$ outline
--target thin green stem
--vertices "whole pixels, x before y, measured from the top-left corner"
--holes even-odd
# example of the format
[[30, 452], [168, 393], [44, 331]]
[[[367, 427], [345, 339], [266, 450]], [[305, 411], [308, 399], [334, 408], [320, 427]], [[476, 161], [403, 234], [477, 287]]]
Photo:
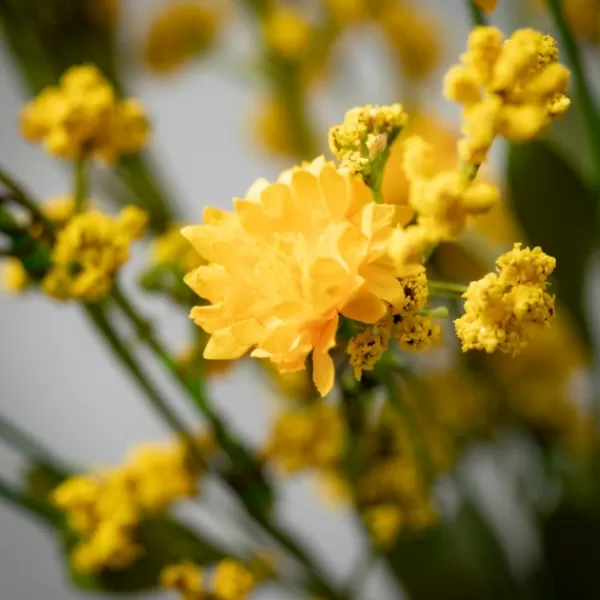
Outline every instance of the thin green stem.
[[431, 280], [428, 283], [430, 293], [434, 296], [461, 297], [467, 290], [467, 286], [462, 284]]
[[87, 199], [87, 160], [83, 157], [78, 157], [74, 162], [74, 190], [73, 192], [75, 204], [75, 213], [77, 214], [85, 210]]
[[483, 14], [482, 10], [477, 5], [474, 0], [466, 0], [468, 9], [472, 20], [475, 26], [483, 26], [487, 25], [487, 21]]
[[65, 474], [69, 471], [57, 459], [53, 458], [52, 453], [37, 441], [27, 434], [19, 429], [0, 414], [0, 438], [15, 450], [34, 462], [40, 464], [50, 467], [58, 473]]
[[54, 226], [45, 215], [29, 193], [25, 191], [23, 187], [7, 174], [4, 169], [0, 168], [0, 182], [9, 190], [13, 193], [12, 200], [27, 210], [35, 221], [43, 224], [45, 229], [51, 234], [54, 232]]
[[559, 34], [562, 47], [566, 55], [574, 80], [576, 96], [581, 106], [588, 133], [591, 150], [594, 159], [596, 179], [595, 183], [596, 189], [600, 195], [600, 113], [592, 94], [592, 88], [585, 73], [580, 51], [571, 27], [565, 17], [560, 0], [545, 0], [552, 15]]
[[131, 376], [146, 396], [153, 409], [169, 426], [172, 430], [189, 444], [191, 456], [202, 465], [204, 460], [198, 451], [192, 435], [179, 417], [175, 415], [162, 395], [156, 388], [121, 338], [107, 317], [104, 307], [97, 304], [85, 304], [84, 309], [87, 316], [120, 361], [126, 368]]
[[11, 504], [17, 508], [35, 516], [39, 518], [47, 524], [56, 526], [60, 523], [61, 517], [60, 513], [51, 506], [36, 500], [28, 496], [14, 486], [1, 479], [0, 480], [0, 499], [4, 500]]

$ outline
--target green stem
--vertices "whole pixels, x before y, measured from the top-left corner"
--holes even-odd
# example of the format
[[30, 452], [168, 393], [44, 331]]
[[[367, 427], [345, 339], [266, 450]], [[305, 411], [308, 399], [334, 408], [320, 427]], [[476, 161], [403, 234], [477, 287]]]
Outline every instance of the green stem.
[[87, 198], [87, 160], [83, 157], [78, 157], [74, 163], [74, 190], [75, 212], [77, 214], [85, 210]]
[[65, 474], [69, 471], [57, 460], [52, 457], [52, 453], [38, 442], [6, 420], [5, 418], [0, 415], [0, 438], [10, 446], [17, 451], [34, 462], [51, 468], [59, 474]]
[[39, 518], [47, 524], [56, 526], [60, 523], [61, 517], [60, 513], [49, 505], [38, 501], [28, 496], [4, 480], [0, 479], [0, 498], [6, 501], [19, 509], [29, 513]]
[[428, 283], [430, 293], [434, 296], [461, 297], [467, 290], [467, 286], [462, 284], [447, 282], [430, 280]]
[[600, 194], [600, 113], [592, 95], [591, 87], [585, 73], [580, 51], [571, 28], [564, 15], [561, 0], [545, 0], [552, 15], [559, 34], [561, 43], [565, 53], [572, 73], [575, 86], [576, 96], [581, 106], [583, 115], [586, 122], [590, 145], [595, 165], [596, 176], [595, 187]]
[[84, 311], [97, 330], [102, 336], [117, 357], [126, 368], [141, 390], [145, 393], [148, 400], [155, 411], [169, 426], [172, 430], [189, 444], [191, 456], [201, 464], [204, 464], [204, 460], [199, 453], [194, 442], [193, 437], [185, 425], [173, 412], [158, 390], [154, 386], [131, 352], [119, 337], [117, 332], [109, 320], [103, 307], [97, 304], [84, 304]]
[[475, 26], [486, 26], [487, 24], [486, 18], [484, 16], [482, 11], [476, 4], [474, 0], [466, 0], [468, 9], [472, 20]]
[[54, 226], [44, 214], [36, 202], [32, 199], [31, 195], [24, 190], [22, 186], [6, 173], [4, 169], [0, 168], [0, 182], [15, 195], [11, 198], [31, 214], [34, 220], [43, 224], [45, 229], [52, 234], [54, 230]]

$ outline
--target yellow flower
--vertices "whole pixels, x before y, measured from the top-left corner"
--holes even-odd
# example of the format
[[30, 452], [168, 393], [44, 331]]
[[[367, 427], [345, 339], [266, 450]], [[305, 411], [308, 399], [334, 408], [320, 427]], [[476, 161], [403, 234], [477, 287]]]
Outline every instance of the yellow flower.
[[203, 587], [204, 577], [202, 568], [190, 561], [187, 561], [170, 565], [162, 569], [160, 576], [160, 583], [162, 588], [180, 592], [186, 600], [201, 600], [204, 596]]
[[21, 116], [22, 135], [31, 142], [42, 142], [50, 154], [63, 158], [88, 158], [97, 157], [109, 163], [113, 162], [122, 154], [137, 152], [145, 143], [149, 134], [149, 125], [142, 107], [136, 100], [127, 99], [119, 102], [111, 85], [93, 65], [70, 67], [61, 77], [59, 86], [46, 88], [24, 107]]
[[485, 12], [489, 13], [493, 12], [496, 8], [499, 0], [474, 0], [475, 4]]
[[370, 191], [360, 179], [336, 170], [335, 166], [321, 159], [283, 174], [279, 182], [272, 184], [259, 179], [244, 198], [235, 200], [235, 212], [226, 212], [211, 208], [204, 209], [204, 226], [186, 227], [182, 232], [209, 264], [189, 273], [185, 280], [197, 294], [211, 302], [208, 306], [195, 307], [189, 316], [211, 336], [203, 355], [210, 359], [235, 359], [252, 349], [252, 356], [271, 359], [283, 373], [303, 370], [306, 358], [312, 351], [313, 377], [320, 394], [326, 395], [334, 384], [334, 365], [328, 351], [335, 346], [340, 315], [368, 324], [377, 323], [387, 312], [387, 305], [403, 301], [404, 293], [387, 250], [394, 227], [402, 222], [395, 206], [374, 204]]
[[439, 324], [433, 322], [432, 317], [417, 315], [402, 317], [394, 329], [394, 336], [398, 341], [401, 349], [407, 352], [421, 352], [427, 350], [441, 341], [441, 328]]
[[379, 547], [388, 547], [395, 541], [402, 526], [403, 520], [402, 509], [397, 505], [379, 505], [368, 509], [364, 512], [363, 517], [368, 527], [373, 538], [374, 543]]
[[338, 410], [334, 407], [321, 402], [317, 402], [304, 409], [300, 408], [284, 411], [275, 422], [267, 440], [264, 451], [265, 458], [272, 460], [287, 474], [292, 474], [307, 469], [318, 469], [323, 472], [329, 472], [336, 467], [342, 456], [345, 432], [344, 423]]
[[309, 23], [298, 13], [289, 9], [276, 9], [271, 12], [267, 16], [263, 23], [263, 28], [266, 44], [273, 51], [288, 60], [296, 61], [300, 59], [302, 55], [306, 53], [309, 43], [311, 35], [311, 31]]
[[165, 233], [155, 238], [152, 243], [150, 248], [153, 261], [155, 265], [173, 266], [179, 269], [181, 272], [186, 273], [198, 267], [202, 262], [194, 248], [191, 244], [181, 233], [181, 228], [178, 226], [172, 226]]
[[293, 126], [288, 109], [283, 102], [275, 98], [269, 98], [262, 101], [259, 106], [257, 114], [253, 116], [254, 137], [267, 149], [271, 152], [288, 157], [295, 156], [293, 138]]
[[440, 40], [442, 36], [433, 17], [416, 11], [414, 7], [400, 3], [390, 6], [378, 19], [396, 56], [401, 71], [411, 78], [423, 78], [428, 76], [435, 67], [440, 56]]
[[181, 1], [169, 5], [153, 22], [147, 34], [144, 45], [144, 60], [149, 69], [157, 73], [169, 73], [181, 68], [187, 61], [202, 54], [214, 43], [218, 28], [223, 18], [222, 10], [213, 1], [205, 2]]
[[461, 56], [461, 64], [453, 67], [448, 71], [445, 81], [445, 95], [463, 106], [463, 133], [465, 137], [460, 143], [460, 155], [464, 162], [478, 166], [485, 160], [495, 137], [501, 135], [513, 141], [527, 140], [537, 136], [550, 121], [564, 115], [571, 102], [566, 95], [570, 72], [559, 63], [556, 43], [552, 38], [532, 29], [517, 30], [504, 44], [502, 32], [493, 27], [477, 27], [470, 33], [467, 52]]
[[128, 260], [130, 243], [142, 235], [147, 221], [147, 214], [139, 208], [131, 206], [123, 209], [116, 220], [99, 212], [91, 211], [73, 217], [59, 233], [52, 254], [53, 267], [42, 281], [43, 290], [51, 297], [60, 300], [76, 299], [91, 302], [99, 300], [109, 292], [116, 272]]
[[371, 371], [384, 353], [388, 350], [389, 344], [392, 334], [392, 326], [393, 322], [392, 315], [389, 314], [373, 326], [369, 326], [359, 333], [349, 341], [347, 351], [349, 358], [349, 363], [353, 370], [356, 379], [360, 381], [363, 371]]
[[547, 278], [554, 268], [555, 260], [536, 248], [532, 251], [528, 248], [522, 249], [520, 244], [515, 244], [513, 250], [499, 258], [496, 263], [498, 272], [489, 274], [479, 281], [472, 282], [463, 296], [466, 300], [465, 305], [465, 314], [455, 321], [456, 331], [462, 342], [463, 351], [477, 349], [493, 352], [497, 350], [515, 355], [528, 343], [532, 332], [537, 328], [547, 326], [555, 314], [553, 297], [545, 291], [548, 285]]
[[245, 600], [256, 584], [255, 579], [251, 572], [245, 567], [239, 563], [231, 559], [224, 559], [218, 563], [213, 574], [212, 585], [214, 596], [219, 600]]
[[346, 24], [355, 22], [365, 18], [367, 11], [367, 0], [325, 0], [325, 4], [333, 20], [343, 25]]
[[23, 264], [18, 258], [10, 257], [3, 260], [2, 265], [2, 288], [8, 293], [17, 295], [25, 291], [30, 283], [30, 279], [28, 273]]

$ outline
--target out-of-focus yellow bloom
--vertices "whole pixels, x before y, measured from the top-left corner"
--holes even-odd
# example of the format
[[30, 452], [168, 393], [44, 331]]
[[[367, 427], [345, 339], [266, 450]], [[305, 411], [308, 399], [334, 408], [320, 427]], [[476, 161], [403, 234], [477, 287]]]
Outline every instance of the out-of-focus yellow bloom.
[[149, 135], [149, 125], [142, 106], [138, 101], [132, 99], [118, 100], [111, 85], [93, 65], [69, 68], [62, 76], [58, 87], [48, 87], [24, 107], [21, 116], [21, 129], [24, 137], [33, 142], [42, 142], [50, 154], [63, 158], [80, 159], [96, 157], [110, 163], [114, 162], [120, 155], [137, 152], [146, 142]]
[[190, 242], [181, 233], [181, 227], [177, 226], [172, 226], [165, 233], [155, 238], [152, 242], [150, 250], [153, 263], [157, 265], [177, 267], [184, 274], [200, 266], [202, 262], [196, 251]]
[[513, 141], [527, 140], [537, 136], [551, 120], [562, 117], [569, 107], [570, 101], [566, 94], [570, 74], [568, 70], [558, 62], [558, 51], [555, 41], [550, 37], [532, 29], [519, 29], [504, 43], [502, 33], [494, 27], [477, 27], [470, 33], [467, 52], [461, 56], [461, 64], [453, 67], [448, 71], [445, 81], [445, 95], [463, 106], [463, 133], [465, 137], [460, 143], [460, 155], [464, 162], [477, 166], [485, 160], [495, 137], [501, 135]]
[[412, 115], [403, 132], [403, 136], [398, 138], [393, 144], [385, 166], [382, 188], [383, 199], [387, 203], [405, 205], [409, 203], [409, 183], [405, 176], [403, 165], [404, 161], [405, 141], [415, 135], [420, 137], [426, 142], [431, 144], [434, 150], [434, 167], [436, 171], [448, 170], [455, 167], [458, 158], [456, 146], [457, 140], [457, 133], [441, 120], [432, 115], [423, 113], [422, 114]]
[[516, 355], [529, 341], [533, 329], [548, 326], [555, 313], [554, 308], [554, 297], [545, 291], [548, 285], [547, 278], [555, 266], [555, 259], [546, 255], [538, 248], [532, 250], [528, 248], [522, 249], [520, 244], [516, 244], [512, 250], [497, 260], [497, 273], [490, 273], [480, 280], [471, 283], [463, 297], [466, 298], [464, 315], [455, 321], [456, 331], [462, 342], [463, 351], [477, 349], [489, 352], [499, 351]]
[[144, 60], [149, 69], [157, 73], [169, 73], [179, 69], [189, 60], [199, 56], [213, 44], [223, 17], [223, 10], [213, 2], [182, 1], [169, 5], [153, 22], [147, 34], [144, 45]]
[[254, 576], [248, 569], [236, 561], [229, 559], [224, 559], [217, 564], [212, 580], [212, 587], [214, 596], [219, 600], [245, 600], [253, 589], [256, 583]]
[[23, 293], [26, 290], [30, 283], [30, 278], [22, 262], [17, 257], [10, 257], [2, 260], [2, 289], [6, 292], [16, 295]]
[[80, 541], [73, 551], [71, 560], [75, 570], [86, 573], [94, 573], [106, 569], [121, 569], [130, 565], [142, 552], [136, 540], [136, 527], [144, 516], [165, 510], [176, 500], [194, 495], [197, 488], [196, 479], [200, 473], [197, 467], [192, 467], [188, 459], [187, 449], [182, 443], [152, 444], [135, 448], [122, 466], [94, 474], [71, 477], [57, 487], [52, 496], [53, 503], [66, 513], [68, 526], [80, 536]]
[[257, 114], [253, 116], [252, 120], [255, 138], [268, 150], [272, 153], [288, 157], [294, 156], [293, 126], [289, 112], [285, 104], [276, 98], [270, 98], [261, 102], [258, 108]]
[[300, 407], [284, 411], [274, 423], [264, 449], [264, 456], [278, 465], [285, 474], [292, 474], [307, 469], [317, 469], [323, 472], [328, 472], [336, 468], [342, 455], [345, 433], [344, 423], [339, 412], [335, 407], [322, 402], [318, 402], [302, 409]]
[[115, 274], [128, 259], [130, 246], [133, 240], [140, 237], [143, 233], [147, 222], [147, 214], [137, 207], [129, 206], [123, 209], [116, 220], [100, 212], [90, 211], [73, 217], [59, 233], [52, 254], [53, 267], [42, 281], [42, 289], [50, 296], [59, 300], [75, 299], [91, 302], [99, 300], [109, 292]]
[[[75, 211], [75, 202], [72, 195], [60, 195], [47, 200], [40, 208], [49, 221], [54, 225], [55, 229], [62, 229], [67, 223], [73, 215]], [[44, 232], [44, 227], [42, 223], [36, 222], [30, 225], [29, 232], [33, 237], [40, 237]]]
[[367, 182], [374, 169], [384, 167], [379, 164], [378, 159], [385, 156], [386, 151], [402, 131], [409, 118], [400, 103], [388, 106], [367, 105], [354, 108], [346, 112], [343, 123], [331, 128], [329, 134], [329, 146], [331, 151], [341, 162], [341, 167], [355, 174], [360, 173]]
[[160, 574], [160, 583], [162, 588], [169, 590], [173, 590], [181, 593], [183, 600], [202, 600], [205, 598], [204, 587], [204, 578], [203, 569], [191, 561], [186, 561], [181, 563], [170, 565], [164, 568]]
[[263, 22], [263, 31], [266, 43], [270, 50], [291, 61], [297, 61], [306, 53], [309, 46], [311, 34], [310, 24], [297, 12], [290, 9], [276, 9], [268, 13]]
[[485, 12], [489, 13], [493, 12], [496, 8], [499, 0], [474, 0], [475, 4]]
[[363, 512], [363, 517], [365, 522], [371, 533], [374, 543], [379, 547], [390, 547], [396, 539], [403, 523], [403, 518], [402, 509], [397, 505], [390, 505], [382, 504], [369, 508]]
[[394, 3], [382, 12], [378, 20], [389, 41], [392, 48], [395, 52], [400, 69], [407, 76], [411, 78], [423, 78], [428, 76], [436, 66], [440, 56], [440, 41], [442, 37], [433, 15], [427, 15], [415, 10], [414, 6], [403, 3], [398, 4]]
[[404, 302], [404, 291], [396, 276], [396, 268], [386, 250], [395, 226], [404, 224], [395, 206], [374, 204], [370, 189], [359, 179], [320, 158], [310, 164], [292, 169], [273, 184], [261, 179], [253, 185], [245, 199], [236, 199], [234, 213], [210, 208], [204, 210], [204, 226], [187, 227], [182, 232], [209, 264], [189, 273], [185, 281], [197, 294], [211, 302], [208, 306], [194, 307], [190, 317], [211, 335], [203, 356], [210, 359], [235, 359], [253, 348], [252, 356], [271, 359], [283, 373], [303, 370], [307, 356], [312, 353], [313, 377], [320, 394], [326, 395], [334, 384], [334, 366], [329, 351], [335, 344], [340, 314], [363, 323], [376, 323], [388, 313], [388, 306]]

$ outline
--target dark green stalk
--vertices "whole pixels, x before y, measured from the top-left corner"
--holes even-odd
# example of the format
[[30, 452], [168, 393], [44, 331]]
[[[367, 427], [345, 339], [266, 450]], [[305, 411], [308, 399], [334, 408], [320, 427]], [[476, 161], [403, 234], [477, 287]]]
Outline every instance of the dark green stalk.
[[49, 505], [38, 501], [28, 496], [5, 481], [0, 479], [0, 498], [19, 509], [39, 518], [48, 525], [57, 526], [61, 520], [61, 516], [59, 512]]
[[552, 15], [559, 34], [562, 47], [566, 55], [567, 61], [573, 75], [576, 97], [581, 106], [586, 125], [592, 154], [595, 165], [595, 187], [600, 196], [600, 113], [592, 94], [592, 88], [585, 73], [580, 51], [571, 27], [565, 18], [560, 0], [545, 0]]
[[482, 10], [476, 5], [474, 0], [466, 0], [468, 9], [472, 20], [475, 26], [483, 26], [487, 25], [487, 21], [483, 14]]
[[12, 199], [30, 213], [34, 220], [43, 224], [45, 229], [51, 233], [54, 231], [54, 227], [44, 214], [36, 202], [32, 198], [30, 194], [24, 191], [23, 187], [19, 184], [2, 169], [0, 167], [0, 182], [9, 190], [13, 193]]
[[189, 445], [194, 458], [203, 464], [204, 460], [197, 451], [191, 434], [183, 422], [173, 412], [158, 390], [153, 385], [147, 375], [122, 340], [110, 322], [103, 307], [97, 304], [84, 304], [84, 311], [89, 319], [140, 388], [145, 394], [151, 405], [156, 412], [169, 426], [175, 433], [183, 438]]
[[65, 475], [68, 471], [58, 460], [52, 457], [52, 453], [38, 442], [27, 434], [20, 430], [0, 415], [0, 438], [15, 450], [34, 462], [51, 468], [58, 474]]
[[74, 183], [73, 192], [75, 204], [75, 213], [77, 214], [85, 210], [87, 198], [87, 162], [85, 158], [79, 157], [74, 162]]

